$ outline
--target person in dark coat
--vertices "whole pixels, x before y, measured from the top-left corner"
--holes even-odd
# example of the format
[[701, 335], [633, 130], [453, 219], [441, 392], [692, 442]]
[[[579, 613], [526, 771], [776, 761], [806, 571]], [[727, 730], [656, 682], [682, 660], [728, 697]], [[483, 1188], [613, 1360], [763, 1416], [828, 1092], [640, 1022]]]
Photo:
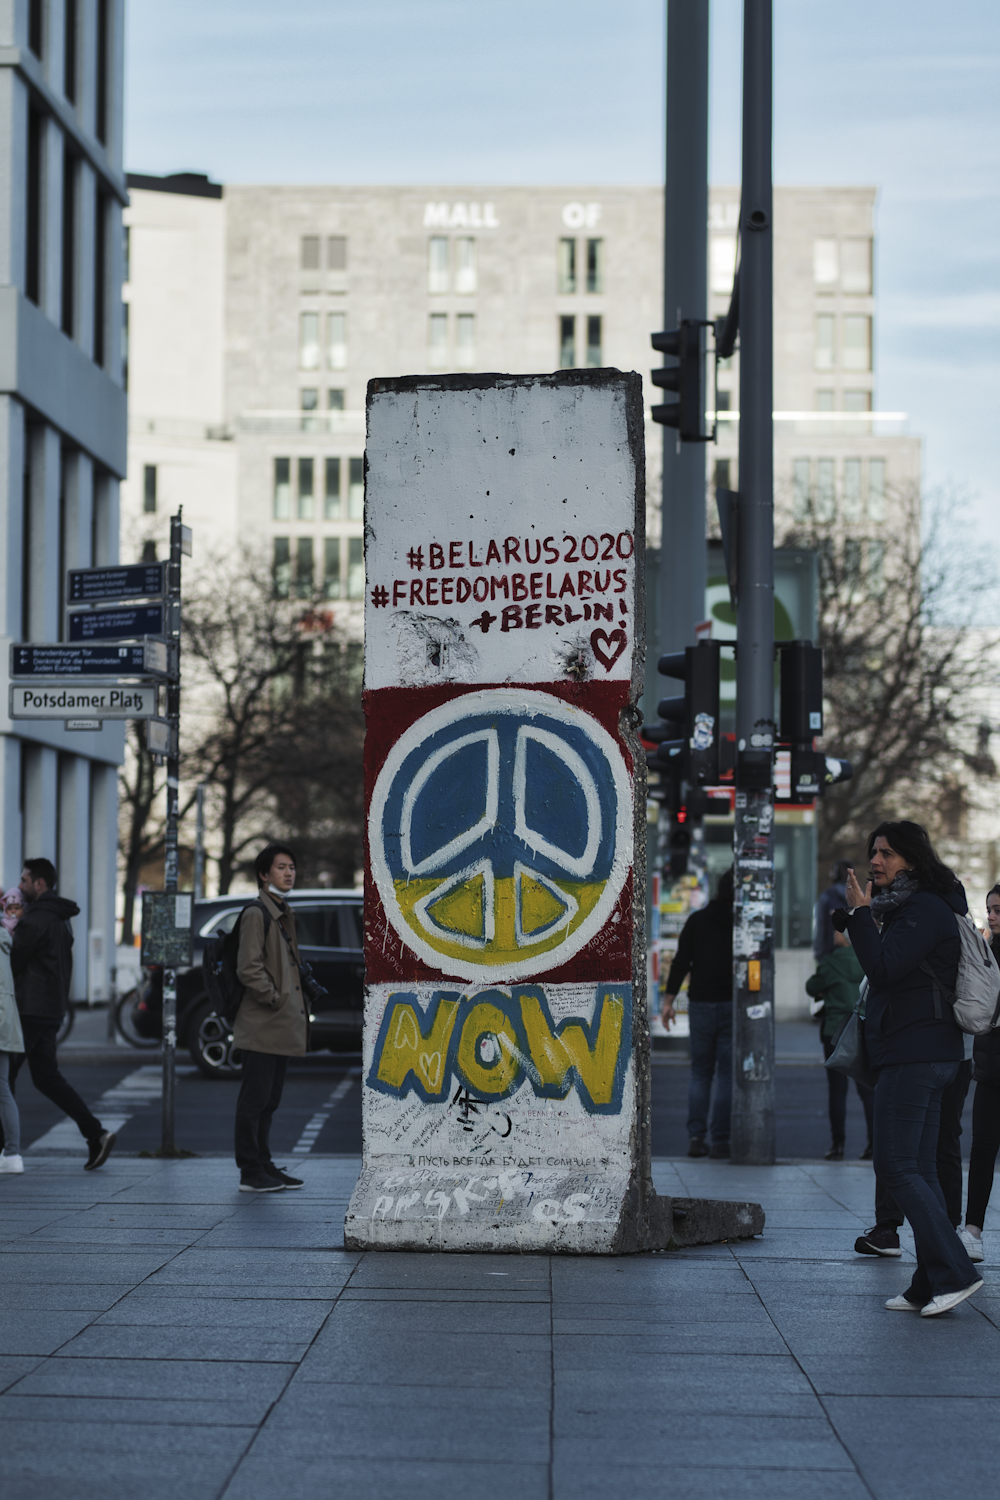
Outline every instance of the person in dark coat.
[[[823, 1000], [821, 1036], [825, 1060], [831, 1056], [837, 1031], [856, 1005], [863, 972], [845, 932], [835, 932], [833, 950], [822, 959], [816, 972], [806, 983], [807, 994]], [[845, 1146], [848, 1079], [845, 1074], [826, 1068], [828, 1089], [828, 1105], [832, 1143], [825, 1160], [843, 1160]], [[856, 1081], [856, 1087], [865, 1112], [868, 1140], [861, 1159], [870, 1159], [872, 1155], [872, 1090]]]
[[[966, 1221], [961, 1237], [972, 1261], [982, 1261], [984, 1257], [982, 1231], [993, 1184], [994, 1169], [1000, 1146], [1000, 1028], [975, 1038], [973, 1048], [973, 1074], [976, 1084], [973, 1106], [972, 1141], [969, 1164]], [[995, 885], [987, 894], [986, 906], [992, 951], [1000, 964], [1000, 885]]]
[[820, 895], [815, 904], [814, 914], [813, 951], [818, 963], [834, 950], [834, 929], [831, 917], [834, 911], [845, 907], [847, 874], [853, 867], [848, 861], [840, 860], [830, 870], [831, 883]]
[[88, 1145], [87, 1171], [103, 1166], [117, 1138], [105, 1129], [57, 1068], [56, 1035], [68, 1004], [72, 970], [72, 933], [68, 921], [80, 912], [76, 903], [55, 893], [56, 870], [48, 859], [26, 859], [20, 883], [26, 909], [15, 927], [11, 950], [11, 965], [24, 1043], [24, 1053], [14, 1055], [9, 1065], [9, 1081], [12, 1092], [19, 1070], [26, 1058], [34, 1087], [75, 1122]]
[[[733, 872], [731, 868], [720, 877], [716, 896], [706, 907], [691, 914], [684, 925], [668, 977], [661, 1015], [666, 1029], [674, 1018], [674, 1000], [689, 972], [688, 1011], [690, 1034], [690, 1076], [688, 1117], [689, 1157], [729, 1158], [730, 1153], [733, 957]], [[712, 1142], [706, 1144], [710, 1124]], [[709, 1121], [713, 1081], [715, 1088]]]
[[869, 1064], [876, 1075], [874, 1107], [874, 1166], [880, 1183], [895, 1197], [913, 1231], [918, 1261], [908, 1289], [885, 1303], [888, 1309], [918, 1311], [927, 1318], [947, 1312], [983, 1285], [951, 1223], [936, 1168], [942, 1094], [956, 1078], [964, 1056], [964, 1039], [948, 1002], [956, 986], [961, 947], [956, 918], [968, 912], [964, 892], [955, 875], [937, 858], [925, 829], [909, 820], [881, 823], [869, 838], [868, 851], [872, 878], [863, 892], [853, 872], [848, 873], [846, 927], [869, 982], [864, 1031]]

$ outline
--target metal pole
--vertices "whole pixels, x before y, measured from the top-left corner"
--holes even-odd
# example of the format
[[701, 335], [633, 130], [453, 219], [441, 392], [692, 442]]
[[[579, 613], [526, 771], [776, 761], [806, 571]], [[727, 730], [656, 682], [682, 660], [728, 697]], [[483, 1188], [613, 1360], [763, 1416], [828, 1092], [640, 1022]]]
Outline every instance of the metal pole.
[[774, 841], [773, 752], [776, 729], [774, 722], [772, 176], [772, 0], [744, 0], [743, 143], [740, 296], [740, 389], [736, 739], [737, 754], [735, 830], [734, 985], [732, 1161], [747, 1164], [771, 1164], [775, 1157], [774, 1086], [774, 970], [773, 947]]
[[[170, 752], [167, 758], [167, 808], [165, 845], [164, 892], [176, 895], [178, 887], [178, 848], [179, 750], [181, 580], [182, 534], [181, 510], [170, 521], [170, 555], [167, 573], [167, 591], [165, 605], [167, 638], [172, 647], [174, 668], [167, 686], [167, 718], [170, 724]], [[176, 970], [165, 967], [163, 978], [162, 1050], [163, 1068], [161, 1154], [174, 1155], [176, 1020]]]
[[[666, 129], [664, 247], [664, 329], [676, 328], [684, 318], [705, 319], [707, 302], [708, 134], [709, 0], [667, 0]], [[677, 652], [694, 643], [694, 625], [704, 617], [707, 558], [706, 531], [705, 454], [702, 443], [680, 442], [674, 430], [664, 427], [658, 624], [659, 640], [650, 643], [654, 662], [658, 653]]]
[[204, 899], [204, 864], [205, 860], [204, 843], [204, 805], [205, 783], [199, 783], [196, 789], [196, 825], [193, 888], [193, 901], [198, 902]]

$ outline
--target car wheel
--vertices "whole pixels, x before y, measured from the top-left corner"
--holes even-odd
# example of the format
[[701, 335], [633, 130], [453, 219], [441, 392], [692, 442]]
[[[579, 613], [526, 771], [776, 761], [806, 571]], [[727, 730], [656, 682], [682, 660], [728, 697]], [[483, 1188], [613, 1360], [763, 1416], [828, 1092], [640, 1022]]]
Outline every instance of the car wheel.
[[193, 1012], [188, 1029], [190, 1055], [201, 1072], [207, 1077], [215, 1079], [223, 1078], [240, 1079], [242, 1072], [241, 1065], [233, 1060], [233, 1037], [231, 1025], [217, 1015], [209, 1001], [205, 999]]

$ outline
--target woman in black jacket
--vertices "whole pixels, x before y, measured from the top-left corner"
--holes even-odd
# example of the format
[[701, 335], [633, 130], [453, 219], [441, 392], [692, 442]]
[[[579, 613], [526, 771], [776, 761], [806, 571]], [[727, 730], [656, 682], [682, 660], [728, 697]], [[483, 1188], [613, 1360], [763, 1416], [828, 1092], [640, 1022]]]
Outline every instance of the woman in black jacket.
[[[969, 1167], [966, 1224], [961, 1236], [972, 1261], [983, 1260], [982, 1230], [993, 1183], [994, 1167], [1000, 1147], [1000, 1028], [987, 1034], [976, 1037], [973, 1048], [973, 1078], [977, 1082], [973, 1105], [973, 1128]], [[993, 953], [1000, 963], [1000, 885], [996, 885], [987, 893], [986, 906]]]
[[964, 892], [955, 875], [937, 858], [925, 829], [909, 821], [880, 823], [869, 839], [868, 852], [872, 879], [863, 893], [852, 870], [847, 879], [848, 926], [854, 949], [869, 980], [864, 1036], [869, 1062], [877, 1077], [874, 1101], [874, 1165], [879, 1181], [891, 1192], [912, 1227], [918, 1261], [909, 1289], [886, 1303], [888, 1309], [920, 1311], [927, 1318], [947, 1311], [983, 1285], [949, 1219], [936, 1168], [942, 1092], [954, 1081], [964, 1054], [963, 1038], [949, 1004], [956, 985], [960, 947], [956, 918], [968, 912]]

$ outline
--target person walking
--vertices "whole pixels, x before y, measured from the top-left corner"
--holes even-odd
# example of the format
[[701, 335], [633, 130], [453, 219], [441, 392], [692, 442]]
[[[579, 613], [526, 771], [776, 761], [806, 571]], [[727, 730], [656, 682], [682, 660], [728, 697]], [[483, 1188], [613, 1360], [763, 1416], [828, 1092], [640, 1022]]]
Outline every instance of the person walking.
[[818, 963], [834, 950], [834, 929], [832, 921], [832, 912], [845, 906], [847, 873], [854, 868], [847, 860], [839, 860], [830, 870], [830, 884], [820, 895], [816, 902], [814, 912], [813, 953]]
[[724, 1159], [730, 1157], [731, 1079], [732, 1055], [733, 919], [734, 879], [732, 867], [719, 878], [716, 896], [702, 909], [691, 913], [684, 925], [669, 973], [660, 1016], [666, 1029], [675, 1018], [674, 1000], [689, 972], [688, 1011], [690, 1034], [690, 1075], [687, 1129], [689, 1139], [688, 1156]]
[[[981, 1262], [984, 1258], [982, 1232], [993, 1185], [994, 1169], [1000, 1146], [1000, 1028], [973, 1039], [973, 1075], [976, 1085], [973, 1103], [972, 1142], [970, 1154], [965, 1225], [960, 1236], [972, 1262]], [[1000, 885], [994, 885], [987, 894], [986, 906], [992, 951], [1000, 964]]]
[[26, 1058], [34, 1087], [75, 1122], [89, 1147], [85, 1170], [94, 1170], [103, 1165], [114, 1146], [117, 1137], [105, 1129], [57, 1068], [56, 1033], [68, 1006], [72, 967], [72, 934], [68, 921], [80, 912], [74, 901], [56, 895], [57, 872], [49, 859], [26, 859], [20, 882], [25, 912], [15, 926], [10, 956], [16, 999], [23, 1034], [24, 1050], [20, 1056], [15, 1054], [8, 1067], [11, 1091]]
[[[834, 949], [822, 959], [816, 972], [806, 983], [807, 994], [823, 1001], [821, 1036], [825, 1060], [832, 1056], [835, 1033], [857, 1004], [859, 987], [864, 975], [846, 932], [834, 932]], [[843, 1160], [846, 1130], [847, 1075], [825, 1068], [828, 1087], [828, 1106], [832, 1143], [825, 1160]], [[865, 1114], [867, 1129], [867, 1145], [861, 1156], [862, 1161], [872, 1157], [872, 1090], [857, 1082], [856, 1086]]]
[[19, 1114], [9, 1079], [9, 1071], [12, 1058], [24, 1052], [22, 1031], [16, 1004], [10, 960], [12, 937], [5, 923], [0, 928], [0, 1123], [2, 1127], [4, 1144], [0, 1159], [0, 1174], [23, 1174], [23, 1161], [20, 1152], [20, 1125]]
[[874, 1095], [874, 1164], [879, 1181], [897, 1200], [913, 1230], [918, 1262], [907, 1290], [886, 1302], [887, 1309], [918, 1311], [926, 1318], [945, 1313], [983, 1286], [951, 1222], [936, 1170], [942, 1093], [955, 1080], [964, 1057], [963, 1037], [946, 999], [956, 986], [960, 946], [955, 916], [968, 912], [963, 888], [954, 873], [938, 859], [925, 828], [906, 820], [880, 823], [868, 841], [871, 878], [863, 892], [852, 870], [846, 880], [846, 928], [869, 982], [864, 1030], [868, 1061], [876, 1076]]
[[303, 1056], [308, 1049], [307, 1014], [302, 991], [294, 916], [284, 898], [294, 885], [296, 870], [294, 853], [286, 844], [270, 843], [258, 855], [255, 862], [259, 896], [242, 910], [236, 975], [245, 988], [234, 1026], [234, 1047], [242, 1055], [242, 1078], [235, 1119], [235, 1153], [242, 1192], [271, 1192], [303, 1187], [303, 1181], [274, 1166], [270, 1148], [270, 1127], [281, 1100], [289, 1056]]

